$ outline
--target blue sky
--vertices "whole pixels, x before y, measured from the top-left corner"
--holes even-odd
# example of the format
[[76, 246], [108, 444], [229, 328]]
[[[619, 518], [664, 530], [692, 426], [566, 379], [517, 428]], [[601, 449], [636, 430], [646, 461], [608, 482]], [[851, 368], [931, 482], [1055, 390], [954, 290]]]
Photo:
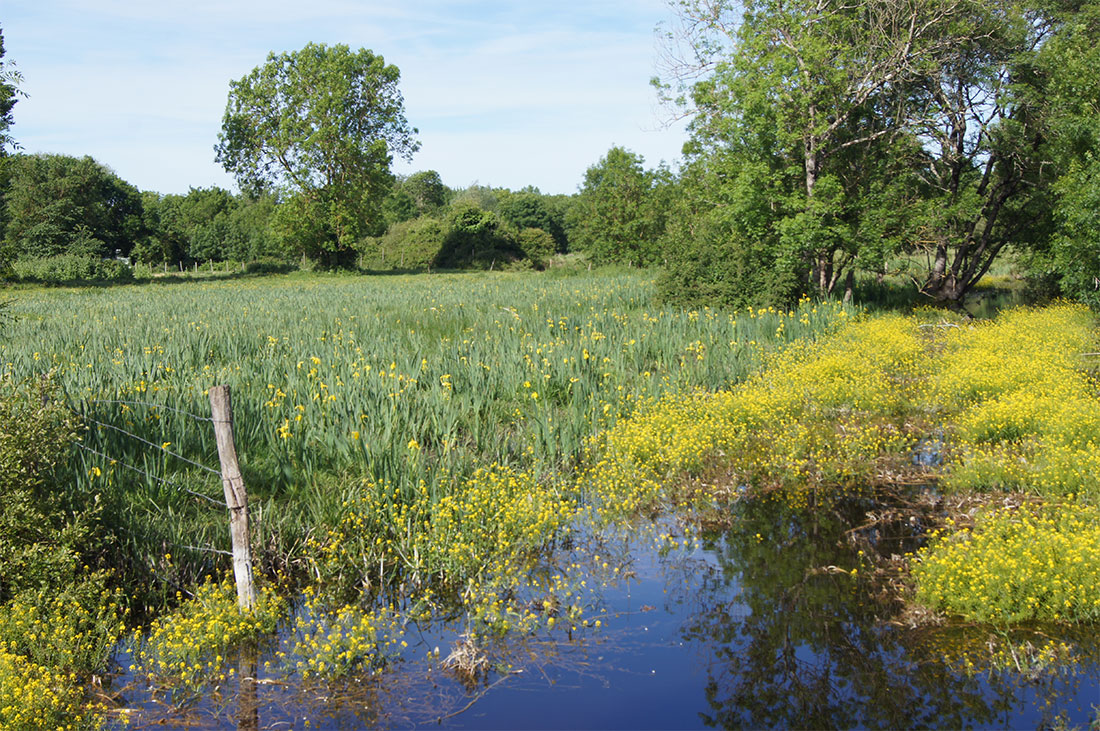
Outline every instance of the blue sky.
[[682, 124], [666, 125], [673, 113], [660, 107], [648, 81], [656, 72], [658, 42], [654, 27], [672, 17], [664, 0], [565, 0], [557, 2], [506, 2], [332, 0], [5, 0], [0, 10], [7, 60], [16, 62], [29, 97], [17, 103], [12, 133], [26, 151], [91, 155], [140, 188], [166, 193], [213, 185], [232, 187], [232, 180], [213, 160], [229, 84], [262, 63], [269, 52], [297, 50], [310, 41], [369, 48], [400, 68], [408, 120], [418, 128], [422, 146], [410, 165], [396, 160], [395, 173], [435, 169], [452, 188], [479, 183], [514, 189], [533, 184], [548, 193], [575, 193], [585, 170], [616, 144], [644, 155], [648, 167], [677, 160], [685, 135]]

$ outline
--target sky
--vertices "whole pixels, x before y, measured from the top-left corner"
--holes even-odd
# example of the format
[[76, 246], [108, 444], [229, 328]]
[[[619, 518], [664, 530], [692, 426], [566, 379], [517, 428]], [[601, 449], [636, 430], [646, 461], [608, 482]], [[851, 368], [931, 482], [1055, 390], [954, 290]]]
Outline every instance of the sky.
[[11, 133], [26, 153], [88, 154], [140, 189], [183, 194], [191, 187], [235, 187], [232, 179], [213, 159], [230, 84], [263, 63], [270, 52], [296, 51], [310, 42], [368, 48], [399, 68], [407, 118], [418, 130], [421, 148], [409, 164], [395, 159], [394, 173], [437, 170], [448, 187], [463, 188], [474, 183], [516, 189], [532, 185], [549, 194], [577, 192], [585, 171], [617, 144], [643, 156], [648, 167], [677, 161], [686, 135], [683, 122], [671, 122], [675, 112], [661, 106], [648, 80], [658, 73], [658, 25], [673, 20], [665, 0], [559, 0], [555, 1], [363, 0], [2, 0], [0, 15], [7, 61], [15, 63], [28, 96], [17, 103]]

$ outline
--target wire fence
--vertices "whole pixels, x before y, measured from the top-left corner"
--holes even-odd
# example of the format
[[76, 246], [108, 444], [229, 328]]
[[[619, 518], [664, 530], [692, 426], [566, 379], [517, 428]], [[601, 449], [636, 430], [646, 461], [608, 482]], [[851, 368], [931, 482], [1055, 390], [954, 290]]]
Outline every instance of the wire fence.
[[[255, 598], [253, 582], [252, 556], [247, 506], [248, 500], [239, 466], [234, 442], [232, 410], [228, 386], [213, 386], [209, 391], [211, 416], [207, 417], [152, 402], [133, 400], [95, 399], [81, 403], [79, 408], [69, 407], [85, 424], [120, 435], [145, 453], [151, 451], [166, 462], [169, 458], [218, 477], [223, 489], [224, 500], [219, 500], [143, 468], [108, 452], [105, 446], [98, 449], [78, 441], [77, 446], [86, 452], [164, 485], [227, 510], [229, 514], [229, 531], [232, 542], [232, 553], [211, 547], [179, 546], [186, 549], [232, 556], [239, 603], [242, 609], [251, 609]], [[216, 444], [220, 470], [168, 448], [174, 443], [171, 439], [158, 443], [145, 436], [91, 413], [96, 405], [121, 406], [124, 411], [149, 408], [160, 418], [159, 411], [177, 414], [208, 425]]]
[[[119, 434], [135, 443], [144, 446], [147, 454], [174, 459], [209, 474], [217, 476], [219, 480], [223, 479], [223, 472], [168, 448], [175, 441], [168, 436], [159, 444], [148, 437], [91, 415], [92, 407], [100, 405], [119, 406], [133, 410], [148, 409], [154, 413], [163, 411], [189, 418], [197, 422], [213, 424], [215, 420], [210, 416], [203, 416], [161, 404], [147, 401], [108, 399], [92, 399], [80, 402], [77, 406], [68, 403], [69, 410], [87, 424]], [[117, 466], [221, 509], [228, 509], [224, 494], [216, 498], [193, 489], [179, 482], [136, 465], [120, 457], [90, 446], [77, 440], [76, 448], [104, 460], [111, 466]], [[176, 548], [232, 556], [232, 552], [208, 546], [173, 544]]]

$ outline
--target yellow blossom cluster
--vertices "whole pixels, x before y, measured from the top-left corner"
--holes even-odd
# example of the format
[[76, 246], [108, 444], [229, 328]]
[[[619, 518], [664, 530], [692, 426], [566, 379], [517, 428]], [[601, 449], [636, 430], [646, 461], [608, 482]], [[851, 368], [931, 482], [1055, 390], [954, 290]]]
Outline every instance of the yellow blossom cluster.
[[372, 671], [380, 667], [388, 656], [404, 645], [398, 615], [392, 607], [367, 610], [355, 605], [343, 605], [334, 610], [326, 610], [317, 596], [309, 593], [304, 604], [303, 611], [295, 620], [294, 637], [288, 648], [279, 652], [278, 657], [288, 668], [292, 668], [303, 677], [338, 677], [365, 670]]
[[1025, 621], [1100, 620], [1100, 509], [1078, 503], [1072, 503], [991, 512], [980, 516], [974, 528], [934, 535], [931, 544], [920, 552], [911, 570], [917, 583], [917, 599], [928, 607], [979, 621], [1014, 623]]
[[658, 498], [669, 481], [720, 473], [746, 486], [765, 487], [784, 485], [801, 491], [826, 485], [859, 487], [882, 477], [890, 464], [905, 459], [915, 440], [902, 426], [921, 396], [928, 368], [916, 321], [894, 315], [846, 325], [830, 338], [797, 342], [769, 359], [767, 367], [738, 387], [717, 393], [673, 394], [641, 406], [634, 416], [596, 438], [582, 485], [598, 502], [632, 511]]
[[181, 602], [176, 609], [155, 620], [146, 633], [135, 633], [132, 671], [187, 685], [201, 684], [223, 676], [227, 653], [243, 643], [274, 632], [286, 608], [286, 603], [271, 588], [263, 587], [258, 590], [253, 609], [249, 612], [239, 609], [234, 583], [230, 579], [219, 582], [209, 581], [197, 587], [193, 596]]
[[1094, 501], [1100, 497], [1100, 449], [1100, 390], [1089, 371], [1087, 356], [1097, 342], [1095, 319], [1085, 307], [1060, 305], [1039, 309], [1016, 309], [991, 322], [953, 329], [943, 335], [943, 352], [934, 362], [932, 393], [950, 428], [951, 466], [943, 484], [956, 489], [1004, 489], [1029, 491], [1048, 496], [1074, 494]]
[[66, 590], [49, 596], [37, 592], [20, 595], [0, 607], [0, 729], [80, 729], [101, 727], [103, 707], [86, 701], [85, 686], [93, 674], [102, 673], [124, 628], [122, 620], [125, 615], [117, 593], [103, 589], [97, 575]]
[[77, 676], [70, 671], [56, 670], [34, 663], [22, 655], [10, 652], [4, 642], [0, 641], [0, 729], [36, 729], [57, 731], [102, 728], [102, 710], [84, 704], [84, 689]]

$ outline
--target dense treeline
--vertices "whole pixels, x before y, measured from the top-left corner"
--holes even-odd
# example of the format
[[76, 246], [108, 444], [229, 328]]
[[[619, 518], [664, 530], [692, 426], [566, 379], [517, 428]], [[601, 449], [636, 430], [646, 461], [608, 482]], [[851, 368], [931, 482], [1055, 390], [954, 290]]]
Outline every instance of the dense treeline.
[[1052, 284], [1075, 296], [1093, 298], [1097, 266], [1095, 153], [1100, 147], [1100, 129], [1095, 111], [1100, 95], [1095, 69], [1100, 57], [1100, 7], [1075, 0], [1034, 0], [1022, 3], [934, 0], [834, 3], [762, 0], [679, 3], [682, 22], [673, 40], [689, 52], [672, 69], [664, 91], [691, 114], [691, 129], [669, 248], [676, 253], [663, 285], [667, 297], [680, 301], [783, 302], [805, 292], [827, 297], [851, 290], [857, 273], [885, 274], [901, 258], [914, 264], [906, 273], [929, 299], [958, 307], [998, 257], [1013, 249]]
[[[235, 193], [219, 188], [193, 188], [184, 195], [141, 192], [91, 157], [16, 154], [0, 160], [0, 192], [4, 214], [0, 224], [1, 258], [16, 276], [47, 281], [125, 278], [126, 272], [120, 261], [174, 269], [216, 262], [266, 262], [289, 265], [317, 264], [299, 244], [300, 231], [288, 231], [280, 213], [284, 206], [295, 206], [276, 193]], [[543, 269], [553, 255], [568, 252], [572, 197], [544, 195], [532, 187], [518, 192], [475, 186], [460, 191], [446, 187], [435, 170], [394, 178], [370, 234], [354, 242], [348, 262], [370, 270], [529, 266]]]

